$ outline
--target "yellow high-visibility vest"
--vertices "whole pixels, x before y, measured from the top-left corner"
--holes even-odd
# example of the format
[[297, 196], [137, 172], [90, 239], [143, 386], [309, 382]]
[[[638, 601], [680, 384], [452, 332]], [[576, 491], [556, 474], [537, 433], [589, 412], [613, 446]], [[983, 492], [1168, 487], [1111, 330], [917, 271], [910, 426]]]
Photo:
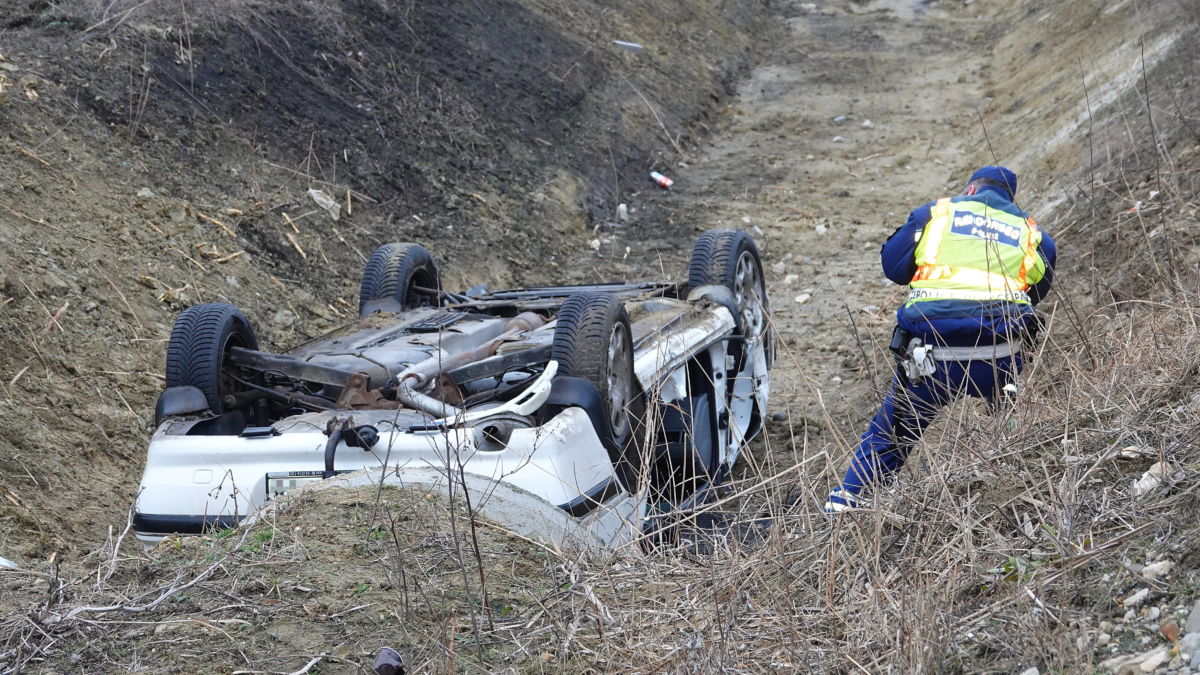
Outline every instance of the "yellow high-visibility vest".
[[982, 301], [1004, 300], [1029, 304], [1028, 289], [1045, 275], [1045, 264], [1037, 250], [1043, 236], [1033, 219], [1010, 214], [979, 201], [944, 198], [936, 202], [915, 249], [917, 269], [909, 285], [911, 290], [906, 306], [920, 301], [954, 299]]

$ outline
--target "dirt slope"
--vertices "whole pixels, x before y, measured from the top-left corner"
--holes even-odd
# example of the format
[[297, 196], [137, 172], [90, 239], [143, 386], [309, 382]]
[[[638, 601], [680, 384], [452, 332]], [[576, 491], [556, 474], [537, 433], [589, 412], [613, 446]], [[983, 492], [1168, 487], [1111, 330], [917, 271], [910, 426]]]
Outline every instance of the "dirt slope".
[[[598, 33], [612, 21], [685, 46], [685, 76], [620, 55], [639, 92], [674, 91], [713, 137], [676, 155], [656, 153], [670, 144], [640, 98], [618, 84], [588, 90], [624, 101], [611, 146], [616, 188], [604, 184], [609, 143], [579, 124], [575, 136], [538, 139], [585, 151], [576, 170], [533, 170], [516, 181], [489, 172], [464, 195], [444, 165], [402, 174], [429, 183], [447, 211], [434, 214], [354, 202], [389, 227], [441, 242], [461, 271], [471, 246], [449, 214], [513, 229], [512, 248], [496, 253], [487, 271], [460, 272], [463, 281], [680, 276], [694, 233], [718, 225], [754, 230], [766, 258], [781, 346], [772, 424], [738, 480], [750, 517], [768, 507], [777, 525], [758, 549], [723, 548], [704, 558], [673, 550], [631, 561], [535, 558], [537, 550], [485, 537], [483, 561], [462, 565], [470, 540], [434, 533], [420, 572], [444, 598], [424, 598], [405, 640], [419, 670], [706, 672], [737, 671], [997, 672], [1186, 669], [1184, 650], [1164, 624], [1184, 629], [1200, 583], [1200, 533], [1195, 524], [1198, 453], [1197, 214], [1200, 174], [1191, 169], [1200, 141], [1196, 16], [1187, 3], [831, 1], [774, 6], [776, 33], [722, 34], [740, 24], [694, 15], [716, 27], [699, 30], [684, 9], [573, 12], [567, 5], [521, 5]], [[236, 542], [194, 542], [189, 549], [113, 555], [95, 535], [96, 523], [116, 522], [145, 432], [140, 417], [158, 384], [151, 376], [108, 375], [78, 364], [106, 348], [115, 372], [151, 372], [172, 310], [189, 301], [238, 293], [278, 340], [337, 318], [353, 284], [325, 278], [288, 245], [280, 212], [305, 213], [302, 188], [368, 185], [335, 177], [330, 146], [309, 156], [303, 141], [282, 161], [235, 164], [243, 178], [211, 171], [212, 180], [265, 184], [261, 197], [132, 197], [102, 234], [66, 228], [46, 205], [59, 198], [78, 213], [91, 203], [39, 177], [78, 157], [22, 126], [15, 142], [52, 166], [14, 150], [23, 178], [5, 180], [6, 195], [36, 195], [5, 226], [30, 237], [32, 216], [63, 230], [25, 248], [3, 248], [8, 315], [4, 374], [34, 364], [8, 386], [4, 439], [15, 447], [0, 459], [11, 498], [3, 521], [37, 532], [36, 508], [63, 453], [31, 454], [52, 444], [64, 404], [100, 430], [65, 434], [106, 482], [87, 491], [95, 506], [54, 520], [92, 538], [95, 554], [66, 566], [60, 594], [53, 565], [33, 566], [4, 648], [48, 659], [47, 672], [71, 668], [82, 657], [104, 669], [190, 667], [147, 627], [68, 620], [44, 629], [24, 615], [154, 596], [197, 570], [186, 561], [233, 550], [246, 565], [218, 569], [184, 599], [147, 619], [193, 643], [243, 625], [283, 635], [284, 657], [270, 639], [229, 639], [209, 651], [214, 668], [294, 670], [327, 651], [323, 669], [363, 670], [374, 647], [333, 622], [401, 634], [377, 608], [333, 617], [368, 601], [399, 607], [407, 596], [392, 585], [356, 592], [365, 560], [397, 558], [369, 529], [343, 540], [350, 572], [299, 573], [330, 554], [288, 536], [267, 557]], [[1060, 280], [1046, 310], [1052, 325], [1017, 409], [998, 413], [957, 405], [933, 428], [897, 487], [877, 495], [881, 508], [861, 518], [825, 519], [815, 508], [847, 458], [890, 368], [882, 346], [902, 292], [878, 273], [878, 246], [917, 204], [958, 191], [969, 170], [998, 159], [1022, 174], [1021, 201], [1061, 243]], [[716, 71], [697, 36], [713, 34], [739, 50], [753, 40], [768, 48], [722, 116], [689, 85]], [[82, 296], [80, 277], [127, 295], [97, 303], [93, 340], [56, 341], [37, 332], [62, 299]], [[232, 221], [246, 255], [224, 264], [182, 248], [208, 270], [203, 274], [142, 222], [234, 249], [196, 211], [218, 218], [225, 207], [254, 215]], [[520, 116], [501, 113], [493, 161], [541, 167]], [[311, 254], [356, 267], [329, 224], [311, 215], [292, 233]], [[196, 284], [180, 298], [136, 285], [138, 252]], [[484, 570], [512, 611], [480, 644], [474, 629], [488, 614], [475, 581], [454, 576]], [[362, 496], [307, 505], [288, 518], [360, 524]], [[181, 155], [169, 137], [103, 142], [119, 158]], [[119, 237], [131, 253], [110, 274], [87, 245], [75, 235]], [[8, 532], [32, 560], [73, 549], [48, 535], [44, 545]], [[678, 179], [669, 194], [644, 184], [641, 171], [654, 165]], [[337, 232], [359, 247], [380, 236], [376, 225], [340, 226]], [[558, 214], [574, 217], [569, 233], [526, 227], [525, 216], [548, 223]], [[1145, 495], [1131, 487], [1158, 460], [1168, 468]], [[198, 143], [185, 146], [198, 172], [214, 154]], [[54, 374], [76, 367], [74, 389], [56, 388]], [[313, 125], [311, 103], [295, 102], [297, 125]], [[543, 249], [560, 268], [524, 267]], [[36, 28], [50, 43], [60, 19], [46, 17]], [[630, 223], [611, 217], [618, 200], [630, 206]], [[435, 32], [445, 19], [432, 10], [421, 25]], [[74, 271], [80, 259], [114, 279]], [[102, 434], [112, 439], [116, 453], [95, 448]], [[555, 70], [564, 80], [593, 63]], [[777, 507], [788, 492], [800, 499], [791, 510]], [[105, 394], [115, 388], [128, 398], [129, 409]], [[95, 583], [112, 565], [119, 570], [110, 583]], [[548, 103], [542, 114], [572, 116]], [[322, 594], [314, 604], [296, 584]], [[77, 391], [104, 386], [88, 401]]]
[[[586, 247], [593, 214], [615, 210], [614, 194], [641, 180], [660, 155], [695, 145], [748, 60], [763, 8], [756, 4], [677, 0], [651, 10], [636, 2], [365, 3], [265, 3], [9, 2], [0, 3], [0, 72], [6, 100], [0, 107], [0, 381], [0, 547], [7, 557], [35, 559], [89, 550], [110, 526], [120, 527], [133, 496], [171, 323], [181, 308], [200, 302], [229, 301], [245, 309], [267, 346], [287, 347], [354, 315], [362, 264], [377, 244], [418, 240], [439, 254], [449, 288], [557, 281], [561, 262]], [[336, 221], [305, 193], [322, 189], [335, 201]], [[612, 45], [614, 39], [645, 42], [651, 48], [637, 55]]]

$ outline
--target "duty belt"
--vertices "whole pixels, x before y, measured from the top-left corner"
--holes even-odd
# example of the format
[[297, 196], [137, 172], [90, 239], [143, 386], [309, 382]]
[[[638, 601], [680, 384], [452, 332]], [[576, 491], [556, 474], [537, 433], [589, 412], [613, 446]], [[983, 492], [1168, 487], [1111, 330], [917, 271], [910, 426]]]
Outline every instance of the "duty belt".
[[965, 347], [945, 346], [935, 346], [931, 348], [931, 357], [937, 361], [992, 360], [1009, 357], [1021, 351], [1021, 341], [1012, 341], [991, 345], [969, 346]]
[[1023, 291], [979, 291], [948, 289], [915, 288], [910, 291], [906, 302], [941, 299], [955, 300], [992, 301], [1009, 301], [1019, 303], [1032, 303], [1029, 295]]
[[906, 358], [898, 359], [899, 365], [910, 382], [917, 384], [925, 377], [933, 375], [936, 370], [935, 362], [980, 360], [989, 361], [1010, 357], [1021, 351], [1021, 341], [1013, 341], [989, 345], [971, 346], [936, 346], [924, 344], [920, 338], [912, 338], [908, 345]]

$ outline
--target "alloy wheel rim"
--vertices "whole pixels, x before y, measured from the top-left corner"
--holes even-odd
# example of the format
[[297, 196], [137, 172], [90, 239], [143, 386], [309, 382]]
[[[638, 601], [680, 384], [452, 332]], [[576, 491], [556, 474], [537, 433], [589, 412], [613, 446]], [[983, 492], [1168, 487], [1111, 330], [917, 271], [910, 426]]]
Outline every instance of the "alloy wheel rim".
[[629, 432], [628, 406], [631, 398], [631, 383], [627, 375], [632, 368], [631, 340], [624, 324], [617, 321], [610, 336], [608, 355], [609, 366], [607, 379], [610, 422], [614, 438], [621, 439]]
[[737, 305], [740, 309], [747, 336], [756, 336], [762, 333], [764, 323], [763, 296], [762, 282], [755, 259], [751, 252], [745, 250], [739, 257], [735, 268], [734, 283], [734, 294]]

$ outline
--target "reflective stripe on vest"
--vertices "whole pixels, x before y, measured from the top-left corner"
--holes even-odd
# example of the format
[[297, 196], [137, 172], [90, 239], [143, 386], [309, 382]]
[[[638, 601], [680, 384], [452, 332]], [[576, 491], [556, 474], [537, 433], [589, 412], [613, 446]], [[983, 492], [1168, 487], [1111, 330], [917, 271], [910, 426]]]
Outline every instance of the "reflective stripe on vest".
[[1017, 216], [973, 200], [954, 201], [945, 197], [937, 201], [931, 209], [931, 216], [917, 244], [914, 256], [918, 266], [910, 285], [913, 290], [906, 304], [927, 300], [949, 299], [994, 300], [1028, 303], [1030, 299], [1025, 292], [1045, 274], [1045, 264], [1036, 250], [1043, 236], [1032, 218]]

